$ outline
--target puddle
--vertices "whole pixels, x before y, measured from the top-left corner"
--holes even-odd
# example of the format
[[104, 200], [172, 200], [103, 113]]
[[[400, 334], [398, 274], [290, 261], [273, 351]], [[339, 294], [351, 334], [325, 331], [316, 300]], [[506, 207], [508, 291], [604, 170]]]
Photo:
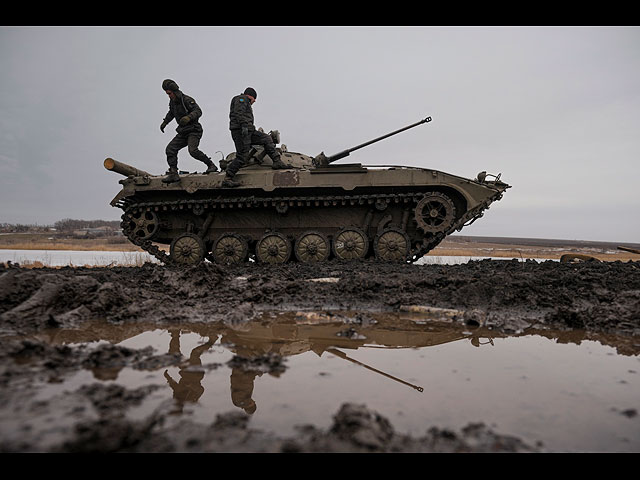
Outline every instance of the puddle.
[[327, 430], [341, 403], [364, 404], [387, 418], [398, 432], [420, 437], [431, 427], [459, 429], [472, 422], [483, 422], [500, 433], [516, 436], [532, 445], [541, 442], [545, 451], [640, 452], [640, 382], [639, 343], [613, 336], [582, 332], [527, 331], [516, 335], [500, 334], [484, 327], [470, 327], [451, 321], [426, 320], [424, 312], [377, 313], [369, 312], [291, 312], [263, 314], [249, 323], [234, 325], [195, 323], [183, 323], [160, 329], [158, 325], [97, 323], [86, 324], [77, 329], [49, 329], [35, 336], [48, 344], [90, 348], [110, 344], [137, 350], [152, 348], [154, 355], [182, 355], [182, 363], [158, 368], [119, 367], [108, 369], [83, 369], [54, 383], [41, 383], [37, 396], [45, 400], [96, 382], [136, 389], [145, 386], [155, 387], [142, 403], [127, 410], [131, 419], [146, 417], [163, 402], [172, 402], [174, 416], [210, 425], [218, 414], [235, 410], [250, 413], [252, 428], [275, 431], [284, 437], [306, 423]]
[[87, 251], [65, 250], [28, 250], [0, 249], [0, 262], [11, 262], [21, 264], [27, 264], [38, 262], [48, 266], [62, 266], [85, 265], [99, 266], [132, 265], [141, 265], [146, 262], [158, 263], [156, 258], [145, 252], [117, 251]]

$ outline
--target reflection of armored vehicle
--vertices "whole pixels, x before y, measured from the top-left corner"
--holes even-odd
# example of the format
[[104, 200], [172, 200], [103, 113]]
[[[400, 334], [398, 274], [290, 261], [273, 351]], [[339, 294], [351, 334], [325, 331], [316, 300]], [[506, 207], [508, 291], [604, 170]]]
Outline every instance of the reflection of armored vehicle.
[[[332, 164], [353, 151], [431, 120], [429, 116], [416, 123], [329, 157], [322, 153], [314, 157], [288, 151], [284, 145], [280, 145], [281, 159], [292, 168], [281, 170], [270, 169], [271, 160], [260, 146], [251, 150], [251, 162], [235, 176], [243, 184], [236, 188], [220, 188], [225, 173], [181, 175], [180, 183], [164, 184], [162, 178], [108, 158], [104, 162], [105, 167], [128, 177], [120, 181], [123, 187], [110, 204], [123, 209], [122, 228], [127, 237], [165, 263], [197, 264], [205, 258], [220, 263], [241, 263], [251, 257], [260, 262], [279, 263], [295, 260], [302, 262], [321, 262], [333, 258], [344, 260], [359, 260], [371, 257], [383, 261], [416, 261], [437, 245], [449, 234], [475, 221], [510, 186], [499, 180], [500, 174], [490, 181], [483, 171], [474, 180], [430, 169], [400, 166], [363, 166], [359, 164]], [[169, 256], [155, 244], [170, 245]], [[279, 143], [279, 132], [270, 132], [274, 142]], [[235, 154], [220, 162], [225, 165]]]

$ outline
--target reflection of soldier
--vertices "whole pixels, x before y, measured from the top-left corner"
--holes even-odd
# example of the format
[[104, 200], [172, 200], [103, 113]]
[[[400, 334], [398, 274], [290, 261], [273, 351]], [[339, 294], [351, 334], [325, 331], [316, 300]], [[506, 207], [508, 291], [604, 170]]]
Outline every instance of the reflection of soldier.
[[[200, 369], [192, 369], [203, 365], [199, 357], [212, 346], [216, 342], [209, 339], [207, 342], [194, 348], [189, 358], [188, 367], [184, 368], [179, 371], [180, 379], [177, 383], [165, 369], [164, 376], [173, 391], [173, 398], [175, 399], [180, 412], [186, 402], [196, 403], [204, 392], [204, 388], [201, 384], [205, 372]], [[179, 342], [180, 330], [171, 332], [171, 339], [169, 353], [180, 353], [180, 347]]]
[[251, 414], [255, 412], [257, 407], [255, 402], [252, 398], [254, 383], [256, 376], [261, 376], [263, 372], [253, 371], [248, 371], [241, 368], [233, 368], [230, 378], [230, 382], [231, 398], [234, 405], [243, 409], [246, 413]]
[[208, 167], [205, 173], [212, 173], [217, 171], [218, 169], [209, 157], [198, 148], [200, 140], [203, 134], [203, 128], [197, 119], [202, 115], [202, 111], [193, 98], [182, 93], [174, 80], [167, 79], [162, 82], [162, 87], [170, 98], [168, 112], [164, 118], [160, 128], [163, 133], [166, 126], [174, 119], [178, 122], [177, 134], [166, 147], [167, 162], [169, 166], [168, 176], [162, 180], [166, 183], [171, 183], [180, 181], [178, 173], [178, 151], [187, 146], [189, 152], [192, 157], [203, 162]]
[[230, 126], [229, 126], [236, 150], [236, 158], [227, 166], [225, 178], [222, 184], [223, 187], [236, 187], [240, 185], [238, 181], [233, 180], [239, 169], [246, 165], [249, 159], [250, 145], [262, 145], [269, 156], [272, 160], [272, 168], [277, 170], [289, 167], [281, 161], [280, 155], [276, 149], [271, 136], [255, 129], [253, 113], [251, 105], [257, 100], [257, 92], [253, 88], [249, 87], [245, 89], [244, 93], [236, 96], [232, 99], [230, 109]]
[[[247, 414], [253, 414], [257, 408], [257, 404], [252, 398], [254, 388], [254, 384], [256, 377], [261, 376], [264, 372], [252, 368], [243, 361], [262, 357], [276, 347], [269, 343], [257, 343], [249, 342], [238, 337], [236, 333], [232, 331], [228, 331], [221, 339], [221, 344], [234, 346], [232, 349], [237, 356], [229, 364], [232, 370], [230, 378], [230, 390], [232, 403], [236, 406], [243, 409]], [[236, 364], [235, 359], [241, 359]]]

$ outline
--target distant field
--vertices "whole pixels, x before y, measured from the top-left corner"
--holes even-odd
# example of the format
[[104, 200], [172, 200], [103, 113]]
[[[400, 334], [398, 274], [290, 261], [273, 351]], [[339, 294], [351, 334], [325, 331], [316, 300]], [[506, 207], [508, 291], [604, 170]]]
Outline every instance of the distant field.
[[[428, 254], [438, 256], [474, 256], [524, 258], [539, 258], [558, 259], [564, 254], [574, 254], [587, 255], [606, 261], [617, 261], [640, 260], [640, 254], [631, 253], [618, 249], [618, 245], [640, 250], [640, 244], [549, 239], [539, 239], [496, 237], [478, 237], [453, 235], [448, 237], [436, 248]], [[122, 236], [84, 239], [78, 238], [66, 238], [49, 234], [17, 233], [19, 234], [0, 234], [0, 249], [53, 250], [108, 251], [142, 252], [140, 248], [134, 245]]]
[[84, 239], [80, 238], [65, 238], [59, 235], [53, 235], [46, 233], [4, 233], [0, 235], [0, 249], [48, 250], [69, 250], [92, 251], [128, 251], [137, 252], [142, 250], [130, 242], [123, 236]]
[[543, 239], [496, 237], [478, 237], [453, 235], [448, 237], [437, 247], [428, 254], [430, 255], [443, 256], [482, 256], [520, 258], [537, 258], [558, 259], [565, 254], [575, 254], [591, 256], [604, 261], [617, 261], [640, 260], [640, 254], [631, 253], [618, 249], [619, 245], [640, 250], [640, 244], [567, 240], [557, 239]]

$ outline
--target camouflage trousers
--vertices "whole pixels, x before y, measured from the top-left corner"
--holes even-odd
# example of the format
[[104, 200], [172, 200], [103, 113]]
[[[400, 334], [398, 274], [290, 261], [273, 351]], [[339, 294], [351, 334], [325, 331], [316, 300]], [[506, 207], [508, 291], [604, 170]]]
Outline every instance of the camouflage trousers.
[[182, 148], [187, 147], [190, 155], [194, 158], [205, 163], [208, 167], [212, 163], [210, 158], [198, 148], [202, 134], [198, 133], [182, 134], [178, 133], [167, 146], [165, 151], [167, 156], [168, 167], [177, 168], [178, 164], [178, 153]]
[[272, 160], [279, 159], [279, 154], [275, 148], [272, 137], [265, 133], [255, 130], [249, 132], [243, 136], [241, 129], [232, 129], [231, 134], [236, 150], [236, 158], [226, 167], [226, 175], [231, 178], [235, 176], [240, 168], [244, 167], [249, 162], [248, 156], [251, 145], [259, 145], [263, 146], [267, 154]]

